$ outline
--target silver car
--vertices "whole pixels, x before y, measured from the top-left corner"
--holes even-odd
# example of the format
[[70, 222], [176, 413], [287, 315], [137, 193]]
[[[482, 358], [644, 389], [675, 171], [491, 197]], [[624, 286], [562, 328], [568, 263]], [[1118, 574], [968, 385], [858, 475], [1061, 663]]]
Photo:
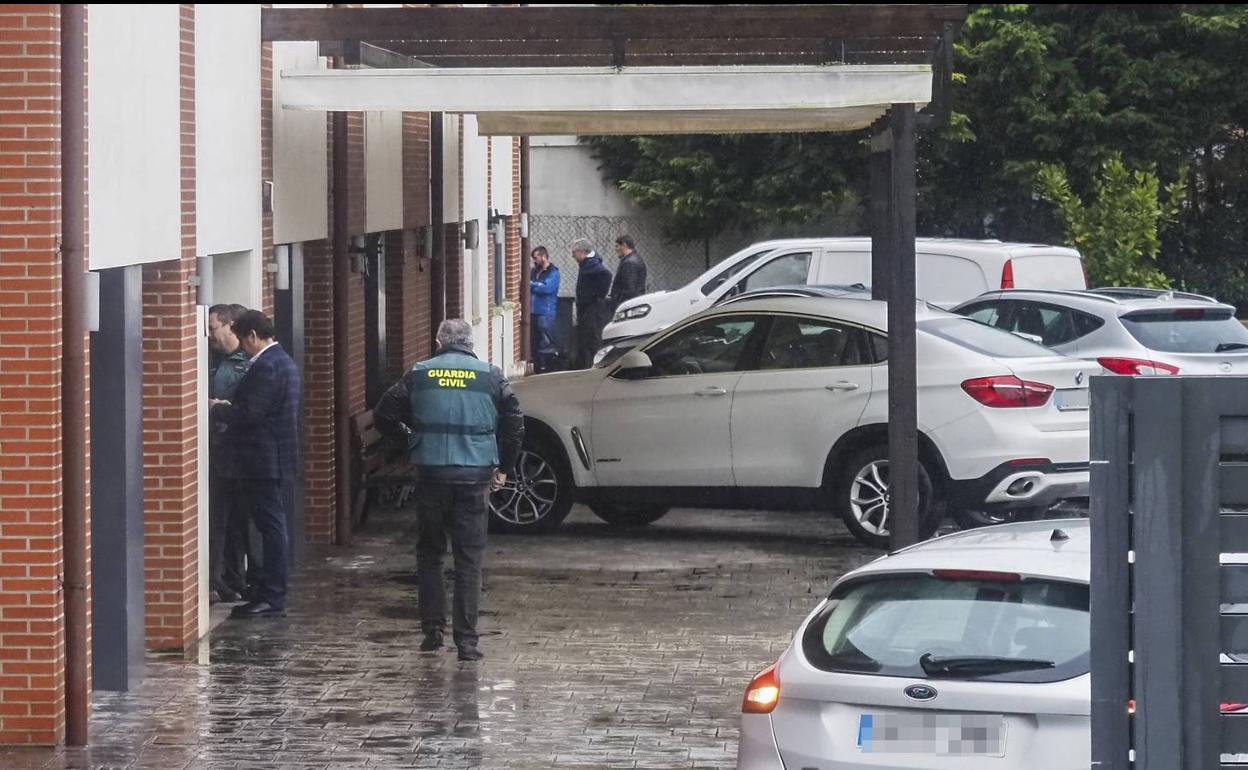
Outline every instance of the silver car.
[[1202, 295], [1146, 289], [1119, 288], [1082, 291], [1009, 290], [989, 292], [959, 306], [952, 311], [996, 327], [1032, 338], [1061, 353], [1098, 362], [1111, 373], [1129, 375], [1208, 374], [1240, 374], [1248, 372], [1248, 330], [1235, 317], [1235, 308]]
[[1012, 524], [953, 534], [886, 556], [844, 576], [805, 621], [778, 662], [755, 677], [745, 693], [738, 758], [739, 770], [783, 770], [796, 768], [898, 770], [1022, 770], [1087, 770], [1090, 762], [1089, 582], [1089, 529], [1086, 519]]

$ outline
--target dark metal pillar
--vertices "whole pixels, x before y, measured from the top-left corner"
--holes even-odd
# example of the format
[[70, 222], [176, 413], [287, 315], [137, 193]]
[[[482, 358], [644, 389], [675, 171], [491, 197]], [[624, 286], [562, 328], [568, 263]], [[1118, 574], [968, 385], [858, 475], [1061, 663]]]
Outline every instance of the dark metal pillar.
[[100, 327], [91, 337], [91, 516], [93, 630], [92, 635], [93, 683], [96, 690], [127, 691], [142, 680], [144, 668], [144, 514], [142, 420], [142, 306], [142, 269], [138, 265], [100, 272]]
[[889, 371], [889, 416], [890, 546], [894, 549], [917, 543], [919, 535], [918, 432], [917, 409], [915, 256], [915, 112], [913, 104], [894, 104], [872, 142], [872, 195], [873, 297], [888, 299]]

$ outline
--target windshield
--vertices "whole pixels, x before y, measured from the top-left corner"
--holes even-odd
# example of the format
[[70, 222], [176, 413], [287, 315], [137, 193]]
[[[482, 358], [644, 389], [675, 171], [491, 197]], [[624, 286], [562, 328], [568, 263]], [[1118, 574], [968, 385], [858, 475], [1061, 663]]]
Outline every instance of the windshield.
[[1013, 358], [1048, 357], [1056, 355], [1052, 350], [1041, 345], [1014, 334], [985, 325], [969, 318], [957, 317], [948, 317], [922, 321], [917, 324], [918, 329], [937, 337], [994, 358]]
[[1248, 349], [1248, 328], [1233, 318], [1230, 309], [1211, 310], [1192, 308], [1146, 313], [1137, 313], [1121, 317], [1123, 325], [1136, 340], [1151, 350], [1176, 353], [1221, 353]]
[[1082, 675], [1089, 670], [1088, 585], [1051, 580], [976, 578], [948, 578], [925, 574], [903, 574], [853, 582], [838, 589], [807, 629], [802, 647], [811, 665], [826, 671], [917, 678], [954, 678], [1017, 682], [1050, 682]]

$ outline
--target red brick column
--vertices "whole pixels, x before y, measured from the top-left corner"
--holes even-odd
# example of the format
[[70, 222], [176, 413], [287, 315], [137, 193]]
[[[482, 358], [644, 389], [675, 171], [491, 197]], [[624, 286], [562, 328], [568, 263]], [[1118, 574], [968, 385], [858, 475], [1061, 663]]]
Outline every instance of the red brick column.
[[195, 294], [189, 280], [196, 270], [196, 153], [194, 4], [181, 5], [181, 205], [182, 251], [181, 258], [144, 267], [144, 481], [146, 528], [145, 552], [146, 636], [149, 649], [184, 649], [198, 637], [198, 390], [197, 323]]
[[515, 303], [517, 308], [514, 315], [514, 360], [518, 362], [530, 360], [529, 351], [522, 349], [521, 318], [521, 280], [527, 280], [528, 255], [524, 254], [522, 250], [520, 219], [522, 211], [521, 198], [521, 164], [520, 141], [518, 137], [512, 139], [512, 210], [514, 215], [508, 219], [506, 234], [505, 256], [506, 272], [506, 295], [509, 300]]
[[[274, 177], [274, 157], [273, 142], [274, 128], [273, 105], [273, 52], [272, 43], [261, 43], [260, 68], [261, 129], [261, 181], [272, 181]], [[262, 309], [265, 314], [272, 317], [274, 313], [275, 274], [268, 271], [268, 266], [274, 256], [274, 243], [273, 214], [271, 210], [262, 214], [262, 264], [264, 264], [262, 298]], [[271, 7], [268, 3], [263, 8]]]
[[59, 12], [56, 4], [0, 5], [0, 743], [55, 744], [64, 738], [65, 722], [63, 597], [58, 584], [63, 561], [60, 360], [61, 297], [58, 246], [61, 225], [60, 194]]
[[322, 544], [333, 543], [335, 490], [334, 475], [333, 370], [332, 306], [331, 245], [327, 240], [304, 243], [305, 297], [305, 324], [310, 333], [305, 336], [303, 383], [304, 387], [305, 457], [305, 492], [304, 503], [306, 534], [308, 542]]

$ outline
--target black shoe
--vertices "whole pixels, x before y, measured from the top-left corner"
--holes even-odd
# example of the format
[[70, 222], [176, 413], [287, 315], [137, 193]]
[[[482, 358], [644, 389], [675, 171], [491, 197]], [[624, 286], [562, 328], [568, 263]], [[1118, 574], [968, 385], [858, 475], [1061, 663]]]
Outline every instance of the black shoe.
[[240, 597], [239, 594], [229, 589], [222, 588], [213, 592], [217, 597], [217, 601], [224, 603], [236, 603], [240, 601]]
[[210, 605], [215, 605], [222, 602], [223, 598], [220, 592], [216, 590], [212, 590], [209, 594], [209, 601]]
[[283, 608], [276, 607], [266, 602], [251, 602], [249, 603], [235, 607], [231, 612], [231, 618], [252, 618], [275, 617], [286, 617], [286, 610]]
[[484, 655], [477, 647], [473, 646], [471, 647], [460, 647], [458, 650], [458, 660], [463, 661], [478, 661], [483, 659]]
[[431, 633], [426, 633], [419, 649], [423, 652], [431, 652], [439, 650], [443, 647], [443, 634], [440, 632], [433, 632]]

